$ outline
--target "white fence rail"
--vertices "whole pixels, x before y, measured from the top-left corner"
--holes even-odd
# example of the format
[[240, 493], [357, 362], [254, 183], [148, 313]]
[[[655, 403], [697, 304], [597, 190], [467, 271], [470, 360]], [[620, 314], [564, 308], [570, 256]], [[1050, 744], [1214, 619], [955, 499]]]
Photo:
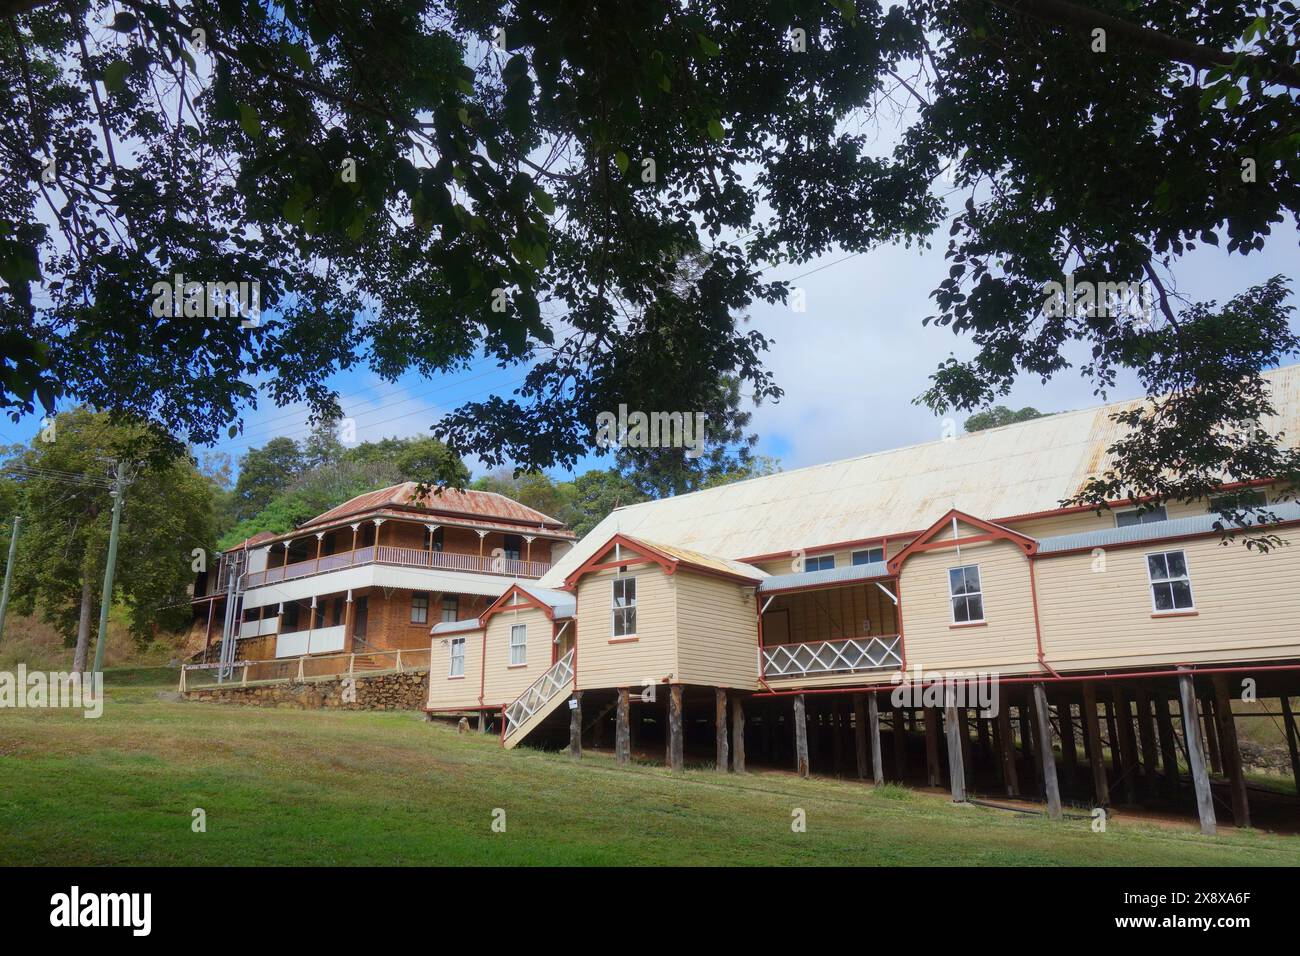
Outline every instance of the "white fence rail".
[[222, 665], [214, 663], [182, 665], [179, 692], [208, 688], [283, 683], [302, 683], [315, 679], [329, 679], [347, 675], [361, 676], [429, 669], [431, 652], [429, 648], [417, 649], [412, 648], [347, 654], [330, 654], [271, 660], [235, 661], [232, 673], [223, 680], [219, 676]]
[[761, 650], [764, 678], [796, 677], [818, 674], [900, 667], [903, 663], [899, 652], [900, 638], [897, 634], [836, 640], [764, 646]]
[[550, 567], [550, 562], [521, 560], [501, 557], [431, 551], [422, 549], [380, 545], [337, 553], [251, 573], [245, 576], [244, 587], [250, 587], [299, 578], [347, 567], [375, 564], [446, 570], [454, 570], [532, 578], [541, 577]]
[[505, 709], [506, 724], [503, 739], [509, 738], [519, 727], [559, 694], [572, 689], [574, 650], [571, 649], [521, 695]]

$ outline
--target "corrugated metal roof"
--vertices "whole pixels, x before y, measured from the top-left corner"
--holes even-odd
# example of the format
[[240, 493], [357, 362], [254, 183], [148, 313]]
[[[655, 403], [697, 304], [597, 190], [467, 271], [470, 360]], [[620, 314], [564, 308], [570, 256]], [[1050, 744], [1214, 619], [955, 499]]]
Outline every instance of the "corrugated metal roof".
[[[1104, 471], [1110, 462], [1107, 451], [1122, 431], [1111, 417], [1121, 409], [1140, 404], [1132, 401], [1056, 415], [957, 437], [761, 477], [689, 494], [620, 508], [603, 520], [541, 579], [541, 585], [556, 586], [617, 531], [731, 560], [920, 531], [952, 508], [993, 521], [1054, 510], [1079, 491], [1088, 478]], [[1263, 424], [1270, 430], [1300, 435], [1300, 365], [1265, 373], [1279, 415]]]
[[766, 577], [767, 572], [748, 564], [706, 554], [693, 550], [649, 540], [643, 537], [633, 539], [672, 557], [691, 565], [756, 579]]
[[563, 526], [560, 521], [494, 492], [445, 488], [440, 491], [417, 497], [418, 483], [405, 482], [400, 484], [362, 494], [304, 523], [304, 528], [334, 521], [350, 516], [399, 505], [472, 516], [502, 519], [558, 528]]
[[566, 618], [573, 617], [576, 612], [576, 597], [573, 593], [543, 588], [531, 584], [519, 582], [518, 586], [529, 594], [550, 607], [556, 618]]
[[758, 588], [760, 593], [765, 593], [795, 588], [821, 586], [833, 586], [889, 577], [887, 562], [872, 562], [864, 564], [845, 566], [810, 572], [801, 572], [769, 576], [763, 579]]
[[473, 618], [455, 622], [441, 622], [434, 625], [431, 633], [435, 636], [481, 630], [478, 619]]
[[[1038, 554], [1045, 554], [1082, 549], [1102, 548], [1116, 545], [1166, 539], [1199, 534], [1208, 534], [1215, 531], [1214, 523], [1223, 520], [1216, 512], [1203, 515], [1044, 538], [1038, 540]], [[1255, 514], [1274, 515], [1278, 521], [1300, 520], [1300, 502], [1282, 502], [1259, 510]], [[1243, 525], [1228, 522], [1227, 526], [1242, 529]]]

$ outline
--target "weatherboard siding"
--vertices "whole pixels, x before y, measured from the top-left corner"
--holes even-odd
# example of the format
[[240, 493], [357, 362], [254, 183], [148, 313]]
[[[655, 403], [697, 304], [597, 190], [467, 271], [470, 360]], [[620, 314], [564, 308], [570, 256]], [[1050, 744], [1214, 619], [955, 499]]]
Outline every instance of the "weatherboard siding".
[[757, 624], [753, 589], [736, 582], [700, 574], [681, 568], [675, 574], [679, 681], [690, 684], [750, 690], [757, 689]]
[[[900, 583], [906, 659], [909, 669], [918, 665], [927, 670], [979, 670], [1022, 671], [1037, 667], [1037, 648], [1027, 556], [1014, 544], [1002, 540], [957, 548], [947, 548], [915, 553], [903, 563]], [[985, 624], [970, 626], [953, 626], [948, 585], [948, 569], [973, 563], [980, 567]]]
[[[512, 702], [551, 667], [552, 622], [543, 611], [521, 600], [517, 594], [513, 596], [517, 603], [492, 615], [487, 622], [484, 700], [486, 704], [499, 705]], [[510, 666], [510, 636], [512, 625], [526, 624], [526, 663], [521, 666]]]
[[[483, 632], [475, 630], [431, 639], [430, 671], [428, 707], [434, 710], [442, 710], [458, 708], [475, 709], [479, 707], [480, 684], [483, 672]], [[462, 638], [466, 641], [464, 675], [461, 679], [449, 677], [452, 638]]]
[[613, 569], [587, 574], [578, 581], [577, 662], [579, 688], [639, 687], [644, 683], [678, 679], [678, 646], [675, 575], [668, 575], [657, 565], [631, 564], [625, 576], [637, 578], [637, 632], [635, 640], [613, 639], [611, 610]]
[[[1298, 657], [1300, 649], [1296, 595], [1300, 579], [1300, 549], [1290, 545], [1263, 554], [1245, 549], [1239, 541], [1224, 545], [1217, 536], [1192, 539], [1151, 542], [1123, 548], [1107, 548], [1101, 556], [1090, 552], [1037, 559], [1036, 572], [1046, 660], [1054, 667], [1069, 669]], [[1154, 617], [1146, 561], [1148, 553], [1180, 549], [1186, 554], [1196, 614]]]

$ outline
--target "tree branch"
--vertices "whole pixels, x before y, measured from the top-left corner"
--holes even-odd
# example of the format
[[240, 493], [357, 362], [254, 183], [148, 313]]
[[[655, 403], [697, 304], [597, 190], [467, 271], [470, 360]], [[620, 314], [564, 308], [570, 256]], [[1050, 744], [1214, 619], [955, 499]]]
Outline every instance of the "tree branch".
[[1138, 25], [1105, 13], [1064, 0], [992, 0], [996, 6], [1050, 24], [1078, 30], [1101, 28], [1151, 53], [1201, 69], [1233, 66], [1240, 59], [1244, 64], [1259, 66], [1270, 81], [1292, 88], [1300, 88], [1300, 71], [1291, 65], [1278, 63], [1261, 57], [1218, 50]]

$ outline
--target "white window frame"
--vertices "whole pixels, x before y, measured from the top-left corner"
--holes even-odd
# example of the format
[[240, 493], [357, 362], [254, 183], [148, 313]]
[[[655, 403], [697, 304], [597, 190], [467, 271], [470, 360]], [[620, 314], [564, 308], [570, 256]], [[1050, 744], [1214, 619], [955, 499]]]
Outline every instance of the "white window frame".
[[[836, 567], [835, 553], [818, 554], [804, 557], [805, 566], [804, 568], [805, 572], [813, 572], [821, 570], [830, 570]], [[830, 567], [820, 567], [821, 561], [828, 558], [830, 561]], [[820, 566], [814, 568], [808, 567], [809, 562], [815, 562]]]
[[[464, 677], [467, 642], [466, 637], [454, 637], [450, 639], [449, 667], [448, 676], [450, 680]], [[456, 664], [460, 665], [458, 674]], [[456, 652], [459, 646], [459, 654]]]
[[1233, 493], [1225, 493], [1214, 496], [1207, 501], [1207, 512], [1211, 514], [1219, 514], [1218, 510], [1214, 508], [1214, 501], [1234, 497], [1245, 497], [1257, 494], [1262, 498], [1259, 504], [1246, 506], [1238, 509], [1243, 511], [1267, 507], [1269, 503], [1267, 492], [1262, 489], [1248, 489]]
[[[455, 595], [442, 596], [440, 603], [440, 618], [442, 623], [457, 622], [459, 614], [459, 597]], [[451, 612], [451, 617], [447, 616], [449, 609]], [[447, 606], [451, 604], [450, 608]]]
[[[872, 551], [880, 551], [882, 556], [881, 561], [885, 561], [884, 550], [883, 546], [876, 546], [874, 547], [862, 548], [851, 552], [850, 557], [851, 566], [856, 564], [856, 560], [857, 555], [865, 553], [869, 555]], [[869, 561], [865, 563], [880, 563]]]
[[[986, 610], [983, 593], [982, 574], [979, 563], [949, 567], [946, 572], [948, 592], [949, 596], [950, 622], [956, 626], [965, 626], [986, 623]], [[960, 594], [953, 594], [951, 572], [958, 570], [964, 570], [974, 568], [977, 576], [978, 590], [974, 592], [967, 592]], [[977, 619], [973, 618], [963, 621], [957, 619], [955, 613], [955, 601], [958, 597], [967, 598], [978, 595], [982, 615]]]
[[[1129, 514], [1138, 512], [1140, 508], [1132, 507], [1131, 508], [1119, 509], [1112, 512], [1114, 516], [1115, 527], [1131, 527], [1134, 525], [1121, 525], [1118, 517], [1122, 514]], [[1158, 510], [1165, 516], [1160, 519], [1139, 521], [1138, 524], [1155, 523], [1156, 520], [1169, 520], [1166, 506], [1162, 504], [1155, 509], [1151, 509], [1143, 513], [1143, 518], [1147, 515], [1153, 514], [1155, 510]]]
[[[527, 666], [527, 623], [517, 623], [510, 626], [509, 639], [509, 667], [515, 667]], [[516, 633], [522, 634], [522, 642], [516, 642]], [[516, 661], [516, 652], [519, 652], [520, 659]]]
[[[1191, 581], [1190, 564], [1184, 549], [1167, 549], [1149, 552], [1144, 555], [1144, 562], [1148, 578], [1148, 588], [1153, 615], [1159, 616], [1183, 614], [1196, 611], [1195, 591]], [[1155, 588], [1156, 584], [1171, 584], [1178, 581], [1185, 581], [1191, 601], [1190, 606], [1161, 609], [1157, 608]], [[1158, 581], [1151, 575], [1150, 557], [1171, 554], [1181, 554], [1185, 571], [1185, 576], [1164, 578]], [[1169, 561], [1166, 556], [1166, 569]]]
[[[611, 617], [611, 640], [630, 640], [637, 637], [637, 577], [633, 575], [615, 577], [611, 581], [611, 595], [610, 599]], [[618, 623], [620, 611], [625, 612], [630, 609], [631, 631], [623, 634], [618, 633]], [[624, 583], [624, 605], [617, 605], [616, 592], [620, 582]], [[627, 603], [626, 582], [631, 582], [632, 588], [632, 596], [631, 601]], [[629, 616], [625, 613], [624, 618]]]

